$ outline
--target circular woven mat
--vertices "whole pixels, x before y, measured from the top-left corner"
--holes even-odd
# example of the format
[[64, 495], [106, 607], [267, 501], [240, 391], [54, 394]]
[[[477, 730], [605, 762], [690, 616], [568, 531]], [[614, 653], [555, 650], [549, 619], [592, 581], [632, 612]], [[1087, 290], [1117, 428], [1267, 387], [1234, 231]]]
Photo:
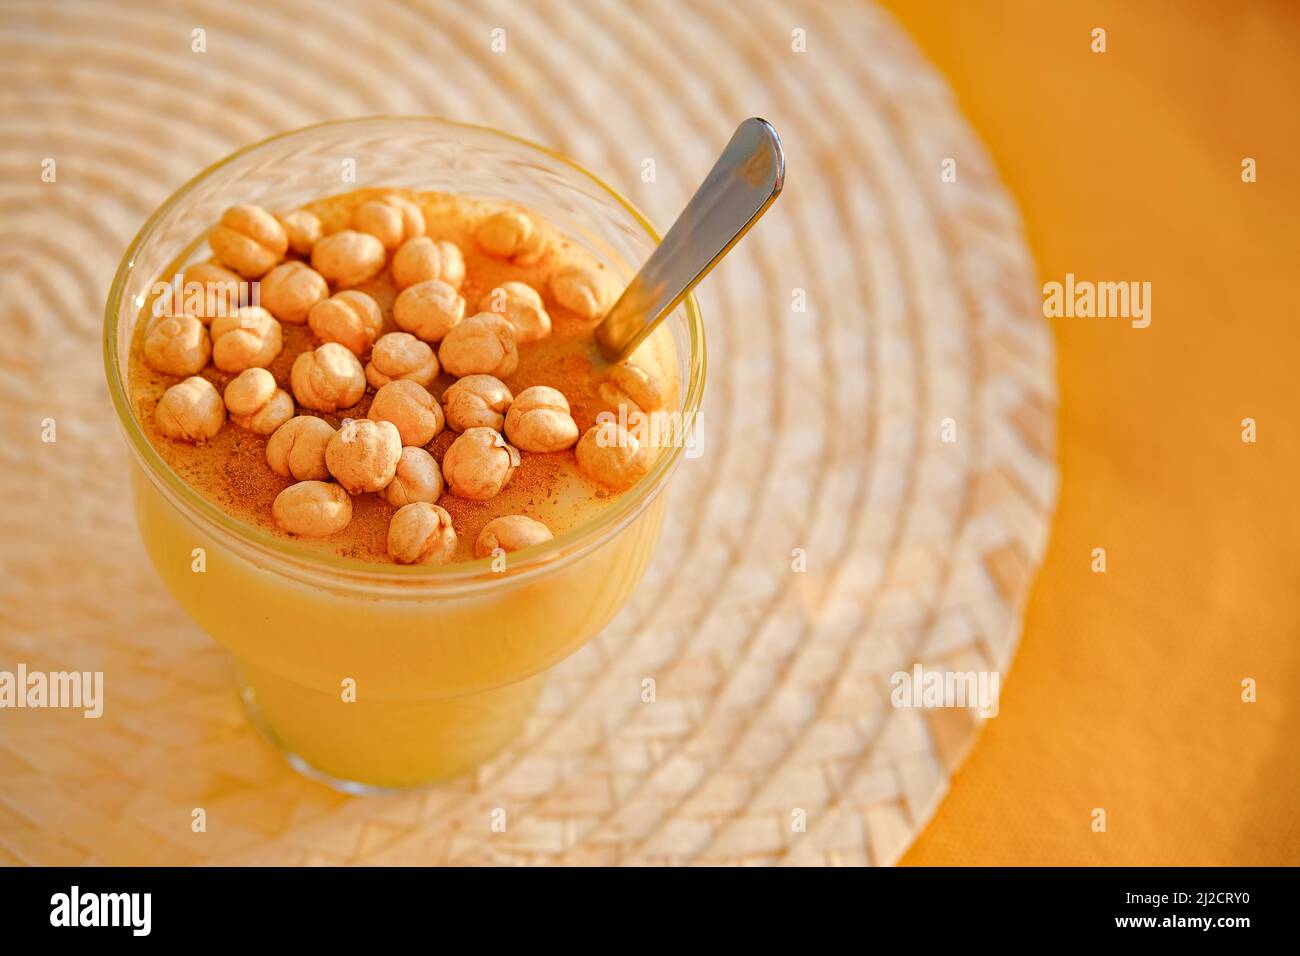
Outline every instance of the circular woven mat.
[[[893, 709], [888, 677], [918, 661], [928, 667], [1008, 672], [1055, 498], [1053, 353], [1016, 211], [941, 80], [887, 15], [864, 4], [460, 3], [419, 10], [399, 3], [87, 4], [8, 1], [0, 28], [0, 164], [3, 168], [0, 292], [0, 497], [0, 669], [105, 671], [106, 711], [97, 721], [62, 711], [0, 711], [0, 863], [893, 863], [932, 814], [980, 726], [970, 711]], [[666, 227], [742, 117], [762, 114], [782, 132], [788, 159], [787, 190], [767, 217], [700, 289], [711, 348], [703, 457], [684, 463], [673, 484], [671, 514], [649, 577], [610, 628], [555, 671], [523, 739], [472, 777], [399, 796], [350, 798], [294, 774], [244, 719], [224, 654], [180, 613], [152, 572], [137, 538], [126, 486], [126, 457], [102, 383], [99, 339], [105, 293], [124, 246], [155, 206], [196, 171], [246, 142], [322, 119], [380, 113], [435, 114], [495, 126], [558, 148], [601, 174]], [[57, 442], [40, 441], [43, 419], [57, 422]], [[643, 679], [656, 680], [657, 701], [641, 701]], [[193, 809], [206, 811], [206, 832], [191, 831]], [[55, 182], [42, 181], [44, 160], [55, 159]], [[940, 178], [947, 158], [955, 160], [956, 182]]]

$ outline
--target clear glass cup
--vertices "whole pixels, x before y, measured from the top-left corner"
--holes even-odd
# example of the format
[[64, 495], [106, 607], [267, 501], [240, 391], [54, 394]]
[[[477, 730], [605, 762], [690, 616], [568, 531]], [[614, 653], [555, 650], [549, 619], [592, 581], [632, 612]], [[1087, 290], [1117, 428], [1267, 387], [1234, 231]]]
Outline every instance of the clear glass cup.
[[[556, 152], [491, 129], [426, 118], [380, 117], [325, 123], [274, 137], [230, 155], [186, 183], [151, 216], [129, 247], [114, 280], [107, 303], [104, 344], [108, 387], [131, 453], [130, 482], [142, 540], [161, 578], [188, 614], [231, 653], [249, 714], [298, 768], [351, 791], [409, 786], [467, 771], [500, 749], [518, 733], [534, 705], [548, 669], [595, 635], [625, 603], [649, 562], [665, 512], [664, 488], [684, 452], [680, 443], [665, 449], [649, 473], [590, 522], [514, 556], [506, 573], [492, 571], [489, 560], [443, 566], [403, 566], [355, 561], [318, 553], [235, 519], [193, 489], [159, 457], [135, 417], [125, 381], [130, 347], [154, 282], [165, 281], [194, 256], [206, 228], [237, 201], [284, 209], [326, 195], [367, 186], [410, 187], [516, 202], [531, 208], [622, 276], [629, 279], [660, 239], [637, 209], [595, 176]], [[704, 332], [698, 304], [692, 295], [666, 320], [681, 376], [677, 410], [690, 422], [700, 408], [705, 376]], [[196, 549], [202, 549], [205, 570], [197, 572]]]

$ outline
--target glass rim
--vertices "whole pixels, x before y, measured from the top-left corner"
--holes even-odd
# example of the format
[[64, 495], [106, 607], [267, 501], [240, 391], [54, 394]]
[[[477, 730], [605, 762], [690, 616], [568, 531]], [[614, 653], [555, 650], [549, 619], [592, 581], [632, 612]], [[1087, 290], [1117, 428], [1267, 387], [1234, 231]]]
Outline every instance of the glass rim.
[[[186, 482], [158, 453], [138, 420], [127, 392], [126, 373], [118, 359], [117, 336], [123, 294], [138, 251], [152, 236], [159, 222], [173, 207], [212, 174], [248, 154], [279, 141], [323, 129], [379, 122], [428, 125], [487, 134], [547, 156], [589, 180], [625, 210], [657, 246], [662, 236], [639, 209], [615, 189], [578, 162], [556, 150], [488, 126], [430, 116], [374, 115], [321, 122], [278, 133], [236, 150], [201, 170], [170, 194], [146, 220], [127, 247], [110, 286], [105, 313], [103, 342], [105, 370], [111, 400], [132, 451], [143, 461], [150, 478], [187, 507], [216, 527], [265, 557], [287, 562], [309, 571], [338, 574], [370, 584], [449, 585], [517, 581], [520, 575], [548, 568], [592, 550], [640, 513], [661, 489], [685, 451], [680, 440], [664, 450], [648, 473], [593, 519], [555, 536], [552, 540], [512, 553], [508, 573], [492, 571], [492, 557], [441, 565], [406, 565], [360, 560], [308, 549], [293, 539], [281, 538], [231, 515]], [[686, 422], [696, 420], [702, 402], [706, 365], [706, 351], [702, 316], [693, 291], [683, 301], [691, 351], [680, 410]]]

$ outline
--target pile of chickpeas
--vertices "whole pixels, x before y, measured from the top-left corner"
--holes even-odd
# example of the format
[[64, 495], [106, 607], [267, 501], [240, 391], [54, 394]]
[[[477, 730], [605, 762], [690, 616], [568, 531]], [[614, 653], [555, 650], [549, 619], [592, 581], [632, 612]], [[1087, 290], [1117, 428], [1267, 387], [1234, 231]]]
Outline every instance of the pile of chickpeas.
[[[203, 293], [153, 319], [143, 338], [143, 359], [156, 371], [181, 379], [166, 389], [154, 412], [159, 430], [171, 440], [203, 444], [227, 423], [267, 437], [266, 462], [275, 473], [295, 480], [273, 500], [272, 515], [280, 529], [300, 536], [325, 537], [342, 532], [352, 519], [352, 496], [374, 493], [397, 508], [388, 526], [388, 551], [400, 563], [444, 563], [458, 548], [450, 514], [436, 503], [443, 493], [484, 502], [500, 493], [521, 463], [519, 450], [547, 454], [575, 448], [579, 468], [593, 480], [619, 491], [642, 477], [648, 464], [636, 437], [615, 422], [602, 422], [580, 436], [565, 395], [550, 386], [532, 386], [514, 396], [504, 382], [518, 367], [518, 346], [548, 337], [552, 325], [541, 293], [524, 282], [506, 281], [483, 296], [472, 315], [460, 291], [466, 272], [464, 253], [454, 242], [430, 238], [420, 206], [399, 195], [387, 194], [356, 206], [350, 227], [324, 236], [320, 219], [306, 208], [275, 216], [255, 204], [230, 207], [209, 236], [213, 259], [185, 270], [186, 288], [197, 282]], [[499, 208], [481, 217], [472, 237], [486, 255], [524, 265], [540, 263], [551, 241], [539, 223], [521, 209]], [[616, 293], [600, 270], [569, 264], [553, 270], [547, 282], [553, 300], [586, 320], [602, 318]], [[598, 389], [606, 403], [649, 414], [664, 405], [658, 386], [644, 370], [625, 363], [613, 368]], [[518, 550], [552, 538], [545, 524], [523, 515], [504, 515], [489, 522], [475, 541], [475, 557]], [[282, 323], [308, 326], [319, 344], [296, 357], [286, 383], [279, 383], [267, 368], [283, 349]], [[398, 331], [385, 334], [379, 302], [358, 287], [387, 268], [398, 291], [392, 312]], [[360, 403], [368, 388], [375, 389], [366, 419], [346, 420], [340, 428], [298, 409], [332, 414]], [[425, 447], [446, 427], [458, 433], [439, 464]], [[201, 373], [209, 364], [234, 376], [221, 394]], [[428, 388], [442, 369], [457, 378], [438, 402]], [[241, 305], [252, 281], [259, 282], [259, 305]]]

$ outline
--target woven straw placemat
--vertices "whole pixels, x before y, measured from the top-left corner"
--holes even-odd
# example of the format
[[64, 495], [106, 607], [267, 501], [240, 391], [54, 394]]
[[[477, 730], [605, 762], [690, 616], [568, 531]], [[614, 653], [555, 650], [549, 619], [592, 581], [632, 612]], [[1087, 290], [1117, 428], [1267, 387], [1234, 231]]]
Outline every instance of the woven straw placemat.
[[[107, 704], [99, 721], [60, 711], [0, 711], [0, 863], [893, 863], [930, 816], [979, 730], [970, 711], [891, 708], [889, 675], [913, 666], [1007, 673], [1055, 498], [1053, 357], [1016, 211], [942, 81], [883, 12], [866, 5], [786, 3], [460, 3], [418, 8], [398, 3], [101, 4], [11, 0], [0, 24], [0, 157], [4, 186], [0, 254], [0, 501], [0, 669], [104, 670]], [[558, 148], [600, 173], [666, 227], [741, 118], [762, 114], [782, 132], [789, 162], [786, 194], [700, 291], [711, 347], [704, 456], [678, 471], [667, 525], [648, 579], [606, 632], [556, 670], [522, 739], [472, 777], [398, 796], [350, 798], [296, 775], [247, 723], [223, 653], [180, 613], [151, 571], [136, 535], [126, 485], [126, 458], [102, 382], [99, 340], [105, 294], [122, 250], [146, 216], [187, 177], [233, 149], [272, 133], [323, 119], [378, 113], [435, 114], [495, 126]], [[656, 702], [641, 701], [642, 679], [656, 680]], [[57, 442], [41, 441], [43, 420], [55, 419]], [[193, 809], [205, 810], [206, 831], [192, 832]], [[55, 182], [42, 181], [44, 160], [55, 160]]]

